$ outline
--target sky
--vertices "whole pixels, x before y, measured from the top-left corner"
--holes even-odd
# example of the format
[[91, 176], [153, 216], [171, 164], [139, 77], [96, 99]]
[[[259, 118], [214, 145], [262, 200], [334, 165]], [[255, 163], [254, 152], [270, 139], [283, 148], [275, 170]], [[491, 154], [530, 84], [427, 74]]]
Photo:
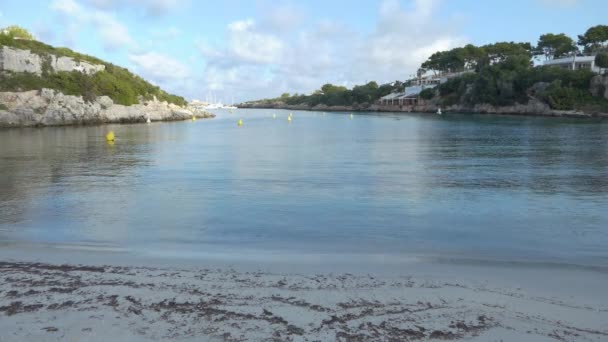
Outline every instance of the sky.
[[380, 84], [409, 78], [430, 54], [470, 43], [478, 45], [500, 41], [522, 41], [535, 43], [542, 33], [565, 33], [573, 38], [595, 25], [607, 24], [608, 1], [604, 0], [338, 0], [215, 0], [0, 0], [0, 26], [19, 25], [29, 29], [37, 39], [56, 46], [65, 46], [127, 68], [166, 90], [182, 96], [189, 100], [214, 98], [229, 103], [278, 96], [283, 93], [311, 93], [327, 82], [350, 87], [374, 80]]

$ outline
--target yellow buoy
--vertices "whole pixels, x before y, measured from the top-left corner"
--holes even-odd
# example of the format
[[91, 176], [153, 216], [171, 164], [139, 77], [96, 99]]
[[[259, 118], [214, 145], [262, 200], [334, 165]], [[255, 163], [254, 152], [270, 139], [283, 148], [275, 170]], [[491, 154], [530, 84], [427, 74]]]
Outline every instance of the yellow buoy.
[[238, 126], [242, 126], [243, 124], [243, 123], [242, 119], [239, 119], [237, 123]]
[[105, 139], [106, 137], [106, 141], [110, 142], [114, 142], [115, 138], [115, 136], [113, 131], [110, 131], [106, 134]]
[[192, 116], [192, 121], [196, 121], [196, 117], [194, 116]]
[[290, 116], [289, 115], [287, 119], [289, 123], [290, 122], [292, 121], [292, 117]]

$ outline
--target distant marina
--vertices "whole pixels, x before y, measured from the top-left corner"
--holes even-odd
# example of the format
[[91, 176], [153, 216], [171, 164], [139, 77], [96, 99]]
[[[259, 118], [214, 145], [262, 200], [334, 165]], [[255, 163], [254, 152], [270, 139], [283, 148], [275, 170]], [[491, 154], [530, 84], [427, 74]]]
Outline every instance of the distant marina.
[[234, 100], [231, 101], [231, 104], [225, 104], [217, 100], [216, 96], [211, 91], [208, 95], [205, 101], [197, 100], [199, 99], [194, 99], [188, 103], [191, 107], [203, 110], [225, 109], [232, 110], [238, 109], [238, 107], [234, 104]]

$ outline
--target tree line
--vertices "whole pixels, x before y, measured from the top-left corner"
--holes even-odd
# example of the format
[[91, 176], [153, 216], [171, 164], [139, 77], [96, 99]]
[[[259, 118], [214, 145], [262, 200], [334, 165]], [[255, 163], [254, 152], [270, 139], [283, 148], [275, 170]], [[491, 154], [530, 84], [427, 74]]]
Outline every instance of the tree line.
[[[534, 59], [551, 59], [584, 54], [595, 55], [596, 65], [601, 68], [608, 68], [608, 26], [599, 25], [590, 28], [583, 34], [579, 35], [577, 42], [563, 33], [556, 34], [550, 33], [541, 35], [535, 45], [528, 42], [500, 42], [479, 46], [471, 44], [446, 51], [440, 51], [433, 54], [425, 61], [417, 71], [417, 78], [430, 73], [439, 74], [473, 71], [454, 78], [434, 89], [424, 90], [420, 95], [423, 99], [430, 100], [437, 97], [441, 105], [447, 106], [459, 103], [472, 105], [485, 103], [500, 106], [506, 106], [518, 103], [526, 104], [532, 96], [548, 103], [553, 109], [572, 109], [591, 104], [601, 107], [602, 111], [608, 111], [608, 105], [605, 100], [592, 97], [589, 91], [589, 83], [594, 74], [589, 70], [578, 70], [574, 71], [551, 67], [534, 67]], [[283, 103], [289, 105], [305, 105], [313, 107], [320, 104], [330, 106], [344, 106], [372, 104], [382, 97], [391, 93], [403, 91], [403, 87], [417, 82], [416, 78], [403, 82], [397, 81], [379, 86], [376, 82], [355, 86], [351, 89], [327, 83], [310, 95], [285, 93], [281, 97], [256, 101], [256, 103]]]
[[[512, 57], [525, 57], [529, 59], [531, 64], [533, 58], [545, 58], [546, 60], [583, 54], [596, 56], [596, 63], [604, 65], [608, 48], [608, 25], [599, 25], [590, 28], [583, 34], [578, 36], [578, 42], [563, 33], [556, 34], [548, 33], [540, 36], [536, 46], [526, 42], [501, 42], [480, 46], [476, 46], [472, 44], [446, 51], [440, 51], [433, 54], [423, 63], [418, 71], [419, 76], [426, 74], [427, 72], [442, 73], [457, 72], [467, 70], [479, 71], [483, 68], [494, 64], [503, 62]], [[608, 65], [599, 67], [608, 68]]]
[[[578, 36], [577, 42], [563, 33], [557, 34], [550, 33], [541, 35], [536, 46], [526, 43], [505, 42], [477, 47], [472, 45], [436, 53], [423, 63], [419, 73], [433, 72], [438, 73], [456, 72], [466, 70], [475, 70], [451, 79], [432, 90], [426, 90], [421, 96], [429, 100], [436, 97], [441, 105], [448, 106], [455, 104], [475, 105], [480, 104], [489, 104], [497, 106], [509, 106], [517, 103], [525, 104], [532, 98], [546, 102], [552, 109], [563, 110], [579, 109], [608, 112], [608, 102], [602, 96], [594, 96], [590, 91], [591, 79], [596, 75], [589, 69], [571, 70], [549, 66], [534, 67], [533, 58], [555, 59], [568, 56], [595, 55], [596, 66], [608, 69], [608, 26], [599, 25], [588, 29], [584, 34]], [[597, 92], [603, 94], [603, 89]]]
[[381, 85], [374, 81], [361, 85], [357, 85], [350, 89], [344, 86], [335, 85], [328, 83], [324, 85], [318, 90], [309, 95], [284, 93], [280, 97], [255, 101], [257, 103], [267, 104], [281, 102], [288, 105], [307, 105], [313, 107], [320, 104], [330, 106], [349, 106], [357, 104], [365, 105], [373, 103], [382, 97], [394, 92], [402, 91], [405, 85], [405, 82], [397, 81]]

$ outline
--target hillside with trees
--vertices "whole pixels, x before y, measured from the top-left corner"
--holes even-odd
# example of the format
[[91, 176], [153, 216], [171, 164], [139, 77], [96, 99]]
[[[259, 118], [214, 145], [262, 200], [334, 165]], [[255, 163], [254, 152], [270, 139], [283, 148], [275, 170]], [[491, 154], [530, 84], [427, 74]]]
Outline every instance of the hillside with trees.
[[477, 47], [472, 45], [436, 53], [422, 64], [422, 72], [447, 73], [466, 71], [473, 71], [451, 79], [437, 87], [435, 94], [440, 105], [448, 106], [458, 103], [467, 105], [486, 104], [497, 106], [510, 106], [517, 103], [524, 104], [532, 97], [543, 101], [555, 110], [571, 110], [575, 109], [607, 111], [608, 107], [604, 98], [593, 95], [590, 90], [591, 79], [597, 75], [588, 69], [572, 70], [551, 66], [534, 66], [534, 60], [549, 60], [566, 57], [582, 56], [583, 51], [594, 55], [597, 67], [605, 68], [607, 55], [606, 51], [608, 40], [608, 26], [595, 26], [579, 37], [582, 51], [574, 40], [564, 34], [542, 34], [535, 47], [528, 43], [499, 43]]
[[[149, 100], [155, 97], [159, 100], [182, 106], [187, 104], [186, 100], [182, 97], [168, 93], [126, 69], [90, 56], [78, 53], [66, 48], [51, 46], [35, 40], [33, 36], [26, 30], [17, 26], [10, 26], [0, 30], [0, 50], [4, 47], [29, 51], [40, 56], [43, 60], [41, 76], [32, 73], [3, 71], [0, 72], [0, 91], [19, 91], [38, 90], [45, 88], [57, 90], [67, 95], [83, 96], [84, 100], [91, 101], [102, 95], [109, 96], [116, 104], [131, 105], [139, 103], [139, 99]], [[105, 70], [90, 74], [75, 71], [69, 72], [51, 72], [49, 65], [49, 56], [64, 57], [70, 57], [77, 61], [84, 61], [92, 64], [105, 66]]]
[[325, 84], [318, 90], [309, 95], [284, 93], [280, 97], [255, 101], [253, 102], [262, 105], [269, 105], [277, 103], [282, 103], [288, 105], [304, 105], [312, 107], [319, 105], [334, 106], [351, 106], [356, 104], [369, 105], [375, 102], [380, 98], [389, 94], [403, 89], [405, 82], [397, 81], [379, 86], [375, 80], [364, 85], [359, 85], [355, 86], [351, 89], [341, 86], [330, 84]]
[[[432, 102], [437, 106], [449, 106], [453, 105], [472, 106], [484, 104], [500, 107], [518, 104], [526, 104], [532, 99], [542, 101], [555, 110], [579, 110], [608, 112], [608, 101], [601, 94], [605, 94], [605, 89], [601, 89], [602, 85], [593, 93], [589, 88], [596, 74], [588, 69], [572, 70], [551, 66], [543, 66], [541, 62], [558, 58], [591, 55], [595, 56], [595, 62], [604, 74], [608, 65], [608, 26], [599, 25], [591, 28], [575, 40], [563, 33], [549, 33], [541, 35], [535, 44], [527, 42], [500, 42], [478, 46], [472, 44], [446, 51], [440, 51], [433, 54], [423, 63], [417, 72], [418, 78], [425, 76], [459, 75], [433, 89], [425, 89], [419, 95], [421, 99]], [[250, 102], [250, 106], [287, 105], [301, 105], [312, 107], [319, 105], [332, 106], [356, 106], [373, 109], [372, 104], [382, 97], [390, 93], [403, 91], [404, 87], [416, 83], [417, 79], [411, 79], [403, 82], [396, 82], [379, 86], [374, 82], [348, 89], [344, 87], [326, 84], [310, 95], [294, 95], [284, 94], [278, 98]]]

